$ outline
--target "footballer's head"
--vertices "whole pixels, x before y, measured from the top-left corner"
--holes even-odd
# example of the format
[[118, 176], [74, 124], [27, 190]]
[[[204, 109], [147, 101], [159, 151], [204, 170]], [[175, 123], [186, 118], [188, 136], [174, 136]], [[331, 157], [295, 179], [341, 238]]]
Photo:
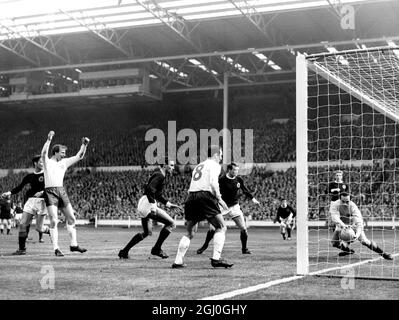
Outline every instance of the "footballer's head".
[[281, 207], [284, 208], [286, 208], [288, 204], [288, 203], [287, 199], [283, 198], [280, 199], [281, 203]]
[[67, 147], [63, 145], [57, 144], [53, 146], [51, 153], [56, 159], [58, 161], [66, 157], [66, 155]]
[[222, 161], [223, 157], [223, 153], [222, 148], [218, 145], [212, 145], [208, 147], [208, 158], [210, 158], [218, 162], [219, 163]]
[[41, 157], [41, 155], [34, 155], [36, 156], [32, 157], [32, 161], [33, 165], [36, 170], [43, 170], [43, 161]]
[[334, 175], [335, 181], [341, 183], [343, 180], [343, 171], [339, 170], [335, 171]]
[[165, 173], [166, 172], [172, 173], [175, 169], [175, 162], [173, 160], [169, 160], [168, 157], [165, 157], [161, 164], [160, 162], [160, 167], [165, 169]]
[[238, 175], [239, 169], [239, 167], [237, 163], [233, 162], [227, 165], [227, 172], [230, 177], [234, 178]]
[[344, 205], [348, 206], [350, 201], [350, 194], [347, 192], [341, 192], [340, 195], [340, 200], [342, 205]]

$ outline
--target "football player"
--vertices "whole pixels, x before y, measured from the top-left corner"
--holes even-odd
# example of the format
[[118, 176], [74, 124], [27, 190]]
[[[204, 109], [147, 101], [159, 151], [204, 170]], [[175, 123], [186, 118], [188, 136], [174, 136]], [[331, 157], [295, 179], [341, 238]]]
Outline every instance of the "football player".
[[[247, 197], [251, 199], [254, 204], [260, 205], [260, 203], [247, 188], [244, 183], [242, 177], [238, 176], [239, 166], [233, 162], [227, 165], [227, 173], [219, 179], [219, 185], [222, 198], [228, 206], [228, 210], [221, 213], [226, 217], [230, 217], [235, 223], [240, 230], [240, 237], [242, 249], [242, 254], [251, 254], [251, 251], [247, 247], [248, 234], [243, 212], [242, 211], [238, 201], [240, 196], [239, 191], [241, 190]], [[210, 228], [207, 233], [205, 242], [200, 249], [197, 250], [197, 254], [202, 254], [207, 248], [215, 233], [215, 229], [211, 223]]]
[[71, 166], [75, 164], [83, 158], [86, 152], [87, 146], [90, 140], [86, 137], [82, 138], [82, 143], [80, 149], [76, 155], [68, 158], [66, 156], [67, 146], [57, 144], [52, 147], [51, 154], [51, 159], [48, 155], [49, 147], [55, 134], [54, 131], [50, 131], [47, 140], [44, 145], [41, 154], [43, 162], [45, 183], [44, 197], [50, 221], [50, 235], [53, 245], [54, 251], [56, 256], [64, 256], [58, 245], [58, 209], [62, 210], [66, 219], [68, 232], [71, 240], [70, 245], [70, 251], [83, 253], [87, 250], [78, 246], [76, 230], [75, 224], [76, 220], [73, 209], [63, 184], [64, 177], [67, 169]]
[[293, 230], [296, 213], [294, 209], [290, 206], [285, 198], [281, 198], [281, 203], [277, 211], [277, 212], [276, 216], [274, 220], [274, 223], [279, 222], [280, 224], [280, 232], [284, 240], [291, 240], [291, 231]]
[[36, 217], [36, 231], [49, 234], [49, 229], [47, 226], [43, 226], [44, 218], [46, 216], [47, 212], [44, 199], [44, 182], [43, 163], [40, 155], [37, 155], [32, 158], [32, 162], [34, 166], [34, 172], [25, 176], [20, 184], [10, 191], [3, 194], [3, 196], [9, 196], [17, 194], [23, 190], [26, 185], [30, 185], [30, 189], [27, 190], [25, 196], [26, 202], [24, 206], [22, 216], [19, 225], [18, 240], [19, 248], [13, 255], [26, 255], [26, 242], [33, 217]]
[[219, 205], [221, 206], [223, 210], [228, 210], [227, 205], [222, 198], [218, 180], [221, 170], [220, 162], [223, 156], [222, 149], [218, 146], [210, 146], [208, 149], [208, 159], [202, 162], [195, 167], [193, 171], [189, 189], [189, 194], [186, 200], [184, 210], [186, 222], [187, 234], [182, 237], [179, 243], [178, 250], [172, 268], [183, 268], [187, 265], [183, 263], [183, 259], [195, 234], [197, 223], [201, 221], [206, 220], [215, 227], [214, 244], [213, 256], [210, 263], [214, 267], [230, 268], [234, 265], [229, 263], [220, 257], [224, 246], [226, 227]]
[[364, 231], [364, 224], [362, 215], [356, 204], [350, 200], [350, 195], [346, 192], [342, 192], [338, 200], [331, 202], [329, 211], [333, 222], [336, 226], [336, 227], [331, 240], [332, 246], [341, 250], [338, 256], [343, 256], [355, 253], [355, 251], [349, 248], [350, 241], [342, 241], [340, 238], [340, 233], [342, 229], [353, 227], [355, 234], [353, 241], [357, 240], [361, 242], [362, 245], [379, 254], [385, 259], [389, 260], [393, 260], [393, 256], [390, 254], [383, 251], [377, 244], [377, 243], [367, 238]]
[[138, 203], [138, 211], [141, 217], [143, 232], [137, 233], [122, 250], [119, 251], [118, 255], [120, 259], [129, 259], [128, 253], [131, 248], [146, 238], [147, 236], [152, 235], [152, 220], [162, 223], [164, 226], [160, 233], [157, 241], [151, 250], [151, 254], [165, 259], [169, 256], [161, 249], [162, 245], [175, 227], [174, 220], [165, 211], [158, 207], [156, 201], [160, 202], [168, 208], [175, 208], [179, 210], [183, 210], [181, 207], [168, 201], [161, 195], [165, 184], [166, 174], [172, 174], [174, 167], [174, 161], [166, 159], [165, 164], [161, 164], [157, 170], [150, 177], [144, 189], [144, 194], [140, 199]]

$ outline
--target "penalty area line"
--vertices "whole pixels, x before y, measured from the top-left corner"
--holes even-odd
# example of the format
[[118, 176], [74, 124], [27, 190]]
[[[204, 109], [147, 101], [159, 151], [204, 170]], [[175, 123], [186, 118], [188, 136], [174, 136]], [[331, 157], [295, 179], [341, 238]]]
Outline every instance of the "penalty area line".
[[[224, 293], [216, 295], [198, 299], [199, 300], [219, 300], [228, 299], [236, 296], [250, 293], [271, 287], [277, 285], [301, 279], [307, 276], [313, 276], [340, 269], [344, 269], [354, 267], [368, 263], [371, 263], [383, 259], [383, 257], [379, 257], [374, 259], [370, 259], [348, 265], [324, 269], [314, 272], [312, 272], [306, 275], [298, 275], [279, 279], [271, 281], [261, 284]], [[393, 258], [399, 256], [399, 252], [395, 254], [393, 254]]]
[[277, 285], [301, 279], [305, 277], [304, 275], [297, 275], [299, 276], [295, 276], [284, 278], [279, 279], [271, 281], [261, 284], [249, 287], [228, 292], [217, 295], [207, 297], [199, 299], [200, 300], [220, 300], [227, 299], [240, 295], [247, 294], [253, 292], [271, 287]]

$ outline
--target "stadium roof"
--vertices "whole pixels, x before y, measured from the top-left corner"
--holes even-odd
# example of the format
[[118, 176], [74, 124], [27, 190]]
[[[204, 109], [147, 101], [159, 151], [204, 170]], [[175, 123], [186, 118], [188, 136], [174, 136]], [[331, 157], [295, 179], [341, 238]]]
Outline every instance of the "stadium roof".
[[[0, 76], [36, 70], [48, 71], [57, 70], [74, 80], [80, 72], [145, 65], [154, 77], [162, 78], [164, 92], [199, 90], [222, 87], [224, 73], [231, 75], [231, 85], [249, 85], [269, 83], [285, 83], [294, 81], [295, 56], [296, 52], [314, 53], [337, 49], [349, 49], [387, 45], [388, 42], [399, 43], [399, 1], [389, 0], [239, 0], [95, 0], [77, 1], [35, 0], [0, 0]], [[346, 3], [355, 7], [355, 28], [347, 31], [341, 28], [342, 8]]]

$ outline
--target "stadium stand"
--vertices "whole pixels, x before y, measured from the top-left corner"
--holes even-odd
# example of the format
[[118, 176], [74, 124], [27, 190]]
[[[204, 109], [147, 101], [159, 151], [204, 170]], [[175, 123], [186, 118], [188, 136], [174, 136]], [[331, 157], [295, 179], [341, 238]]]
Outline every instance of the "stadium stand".
[[[86, 169], [67, 174], [65, 183], [72, 202], [77, 210], [78, 218], [90, 219], [96, 215], [101, 219], [118, 219], [137, 218], [137, 202], [143, 191], [143, 187], [152, 171], [148, 170], [107, 172]], [[363, 166], [361, 171], [365, 172], [361, 179], [356, 175], [360, 171], [360, 167], [340, 167], [346, 171], [351, 172], [349, 184], [354, 196], [354, 201], [371, 216], [382, 220], [391, 218], [398, 206], [399, 200], [399, 195], [392, 192], [394, 182], [395, 168], [394, 164], [385, 163], [383, 172], [380, 163], [376, 163], [372, 166]], [[255, 167], [249, 175], [244, 176], [248, 188], [253, 191], [255, 196], [263, 205], [262, 207], [254, 206], [251, 202], [242, 200], [241, 205], [244, 212], [250, 215], [252, 220], [272, 220], [279, 205], [279, 198], [284, 196], [295, 209], [296, 205], [296, 168], [291, 168], [286, 171], [271, 171], [262, 167]], [[310, 189], [310, 207], [318, 207], [318, 211], [310, 211], [309, 219], [325, 219], [327, 215], [329, 199], [327, 192], [327, 180], [335, 168], [319, 167], [318, 171], [326, 173], [318, 176], [320, 181], [314, 180], [310, 184], [319, 187]], [[165, 196], [173, 202], [181, 204], [185, 201], [190, 180], [190, 172], [176, 173], [167, 180], [167, 185], [165, 189]], [[20, 182], [25, 173], [16, 173], [0, 178], [1, 192], [5, 192]], [[381, 172], [384, 176], [384, 184], [380, 183]], [[22, 194], [13, 200], [20, 202]], [[311, 173], [316, 172], [316, 168], [312, 168]]]

